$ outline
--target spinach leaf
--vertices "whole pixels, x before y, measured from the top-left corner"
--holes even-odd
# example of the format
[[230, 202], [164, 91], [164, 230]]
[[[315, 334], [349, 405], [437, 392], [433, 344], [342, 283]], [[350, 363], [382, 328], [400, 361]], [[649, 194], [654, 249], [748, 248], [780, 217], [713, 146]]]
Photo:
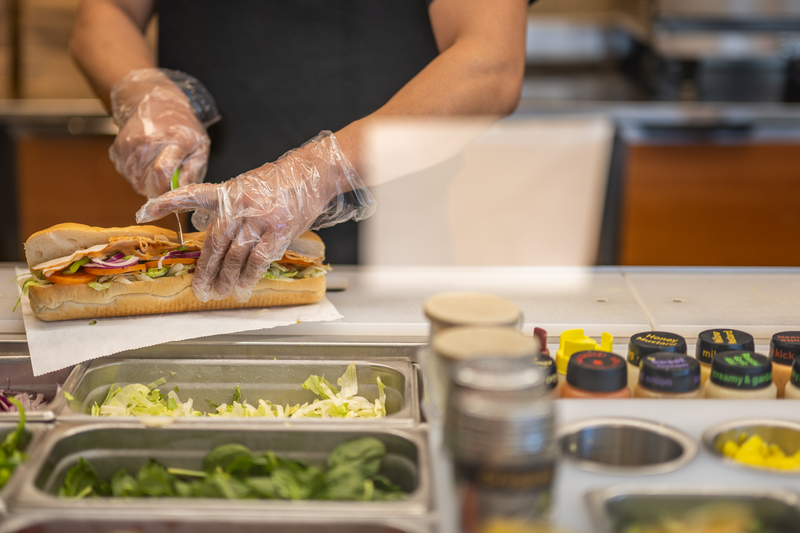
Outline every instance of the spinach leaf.
[[100, 479], [95, 469], [88, 461], [81, 457], [78, 461], [66, 474], [63, 487], [59, 490], [59, 495], [80, 498], [90, 495], [110, 495], [111, 491], [109, 485]]
[[358, 469], [363, 477], [372, 477], [377, 475], [386, 452], [385, 446], [382, 442], [375, 438], [369, 437], [363, 437], [344, 442], [335, 448], [328, 457], [328, 464], [330, 468], [334, 468], [338, 466], [348, 466], [352, 468]]
[[253, 465], [253, 454], [248, 448], [240, 444], [233, 443], [219, 446], [213, 449], [205, 458], [203, 464], [203, 470], [208, 473], [211, 473], [218, 469], [229, 473], [231, 468], [240, 471], [247, 465], [248, 468]]
[[155, 460], [151, 459], [141, 467], [138, 474], [138, 495], [149, 497], [175, 496], [176, 494], [173, 484], [175, 477], [168, 473], [166, 469], [160, 465]]

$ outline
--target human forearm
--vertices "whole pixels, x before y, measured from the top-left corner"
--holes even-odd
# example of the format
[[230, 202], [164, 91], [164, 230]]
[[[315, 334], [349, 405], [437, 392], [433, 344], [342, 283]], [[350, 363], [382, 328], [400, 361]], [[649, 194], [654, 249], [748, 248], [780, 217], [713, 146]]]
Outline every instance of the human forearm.
[[[387, 167], [385, 157], [375, 152], [375, 144], [387, 144], [387, 133], [391, 135], [393, 167], [400, 167], [392, 178], [435, 164], [454, 152], [453, 148], [461, 142], [457, 137], [467, 142], [498, 117], [511, 113], [518, 103], [525, 66], [526, 1], [506, 0], [499, 10], [500, 3], [463, 0], [455, 6], [451, 0], [436, 0], [431, 7], [435, 33], [441, 53], [378, 110], [336, 132], [343, 151], [370, 186], [387, 180], [386, 175], [376, 176], [369, 171], [376, 165]], [[402, 123], [407, 134], [387, 128]], [[447, 121], [458, 126], [448, 128]], [[491, 13], [484, 13], [487, 5]], [[438, 6], [438, 15], [432, 11]]]
[[112, 0], [82, 0], [74, 26], [69, 46], [71, 54], [89, 81], [94, 91], [110, 112], [111, 108], [110, 94], [113, 87], [127, 74], [134, 69], [155, 67], [155, 59], [144, 38], [143, 32], [152, 11], [152, 2], [145, 0], [116, 1]]

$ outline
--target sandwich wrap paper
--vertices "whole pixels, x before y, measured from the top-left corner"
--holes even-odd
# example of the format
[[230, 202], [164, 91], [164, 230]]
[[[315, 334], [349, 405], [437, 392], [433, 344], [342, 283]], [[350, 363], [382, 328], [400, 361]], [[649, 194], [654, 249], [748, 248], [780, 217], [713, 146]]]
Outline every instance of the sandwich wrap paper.
[[[315, 304], [282, 307], [193, 312], [116, 318], [100, 318], [91, 326], [92, 318], [54, 322], [44, 322], [34, 316], [27, 297], [22, 297], [20, 304], [34, 375], [38, 376], [86, 361], [121, 352], [165, 343], [217, 335], [265, 329], [305, 322], [328, 321], [343, 318], [330, 301], [326, 298]], [[16, 275], [27, 274], [26, 269], [16, 268]]]

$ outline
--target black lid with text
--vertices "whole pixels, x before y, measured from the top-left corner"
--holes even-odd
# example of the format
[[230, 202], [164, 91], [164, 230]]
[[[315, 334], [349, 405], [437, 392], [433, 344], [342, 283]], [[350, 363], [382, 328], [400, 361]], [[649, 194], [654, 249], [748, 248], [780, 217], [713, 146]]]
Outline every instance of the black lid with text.
[[592, 392], [606, 393], [621, 390], [627, 386], [627, 369], [625, 359], [613, 353], [596, 350], [578, 352], [572, 355], [569, 361], [566, 376], [566, 381], [576, 388]]
[[558, 376], [555, 362], [549, 355], [541, 354], [535, 358], [534, 365], [541, 370], [544, 376], [547, 389], [551, 390], [557, 387], [558, 383]]
[[731, 329], [712, 329], [701, 332], [698, 336], [696, 351], [696, 357], [699, 362], [708, 364], [712, 364], [715, 354], [722, 352], [734, 350], [740, 350], [751, 351], [755, 349], [753, 337], [749, 334], [742, 331]]
[[768, 357], [749, 351], [738, 350], [715, 353], [711, 367], [710, 381], [720, 386], [733, 389], [750, 390], [766, 388], [772, 383], [772, 364]]
[[769, 355], [770, 359], [773, 363], [784, 365], [792, 365], [797, 355], [800, 354], [800, 331], [788, 331], [774, 334], [771, 338]]
[[638, 385], [653, 391], [668, 393], [685, 393], [697, 390], [701, 385], [701, 376], [700, 365], [695, 359], [681, 353], [661, 353], [648, 355], [642, 359]]
[[628, 352], [628, 362], [636, 366], [640, 365], [642, 358], [648, 355], [660, 352], [673, 352], [683, 354], [687, 354], [687, 347], [685, 339], [682, 336], [666, 332], [644, 332], [633, 335], [629, 341]]

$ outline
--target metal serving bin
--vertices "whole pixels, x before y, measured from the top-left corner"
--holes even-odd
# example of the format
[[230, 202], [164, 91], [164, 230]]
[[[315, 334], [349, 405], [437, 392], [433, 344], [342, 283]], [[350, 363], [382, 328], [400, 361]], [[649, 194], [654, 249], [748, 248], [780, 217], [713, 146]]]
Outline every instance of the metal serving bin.
[[[58, 386], [65, 383], [73, 368], [69, 368], [37, 377], [33, 375], [30, 359], [26, 357], [0, 357], [0, 388], [7, 390], [37, 394], [42, 393], [47, 406], [35, 411], [26, 411], [26, 419], [32, 421], [51, 421], [55, 419], [55, 411], [52, 403], [55, 397]], [[0, 412], [0, 422], [18, 420], [18, 413]]]
[[688, 489], [683, 491], [665, 487], [609, 487], [611, 488], [588, 492], [586, 499], [595, 528], [598, 533], [622, 533], [633, 524], [644, 522], [648, 524], [659, 517], [670, 516], [681, 516], [707, 505], [731, 504], [739, 509], [743, 506], [750, 506], [754, 515], [770, 533], [795, 533], [800, 523], [800, 510], [797, 493], [777, 490], [742, 492]]
[[[29, 455], [29, 459], [16, 469], [7, 483], [0, 491], [0, 518], [6, 513], [8, 508], [7, 504], [10, 498], [17, 492], [21, 478], [25, 476], [22, 473], [27, 467], [31, 459]], [[21, 447], [26, 453], [35, 448], [49, 428], [48, 424], [36, 423], [26, 423]], [[15, 430], [17, 426], [17, 422], [0, 422], [0, 442], [4, 441], [6, 436]]]
[[[194, 408], [201, 411], [214, 411], [205, 400], [218, 404], [231, 402], [235, 386], [240, 384], [243, 398], [255, 405], [259, 398], [281, 405], [302, 403], [313, 400], [315, 394], [302, 388], [302, 383], [311, 375], [323, 375], [333, 383], [344, 373], [349, 363], [343, 361], [236, 359], [138, 359], [104, 358], [77, 366], [63, 388], [75, 399], [69, 401], [61, 394], [54, 404], [58, 419], [65, 421], [99, 422], [110, 418], [91, 417], [88, 413], [95, 402], [102, 404], [111, 386], [117, 384], [122, 386], [132, 383], [148, 384], [164, 376], [168, 381], [159, 387], [164, 394], [178, 385], [180, 400], [194, 399]], [[363, 423], [398, 426], [416, 425], [421, 420], [417, 387], [417, 375], [412, 363], [400, 360], [377, 362], [355, 361], [360, 394], [373, 402], [378, 396], [377, 377], [385, 384], [387, 418], [365, 419]], [[242, 422], [284, 423], [287, 419], [247, 419]], [[189, 418], [176, 419], [177, 422], [195, 424], [208, 418]], [[296, 419], [292, 423], [321, 423], [318, 419]], [[352, 423], [356, 420], [332, 420], [325, 422]], [[218, 423], [224, 419], [213, 419]]]
[[[431, 470], [427, 448], [427, 433], [421, 429], [392, 429], [371, 431], [349, 430], [323, 426], [313, 429], [246, 427], [241, 424], [223, 429], [212, 423], [155, 428], [146, 428], [131, 423], [81, 424], [64, 424], [55, 426], [32, 458], [9, 508], [14, 512], [53, 510], [81, 515], [100, 510], [116, 514], [127, 511], [157, 517], [194, 516], [236, 516], [241, 518], [258, 517], [268, 513], [271, 518], [310, 516], [347, 518], [357, 516], [362, 518], [423, 516], [431, 511]], [[122, 468], [135, 473], [148, 459], [153, 458], [165, 466], [198, 470], [202, 468], [202, 460], [209, 451], [222, 444], [239, 443], [255, 451], [272, 450], [276, 455], [305, 460], [311, 464], [324, 465], [328, 455], [339, 443], [362, 436], [372, 436], [385, 443], [387, 450], [381, 473], [409, 493], [405, 500], [389, 502], [306, 501], [145, 498], [90, 498], [79, 500], [61, 498], [56, 495], [67, 471], [81, 457], [90, 460], [102, 478], [109, 478]]]
[[316, 520], [306, 517], [299, 520], [275, 520], [268, 518], [257, 520], [243, 520], [233, 517], [222, 520], [192, 517], [161, 519], [141, 516], [128, 518], [112, 517], [96, 513], [95, 515], [78, 517], [60, 514], [55, 514], [48, 516], [16, 516], [0, 524], [0, 533], [84, 533], [88, 531], [95, 533], [118, 533], [134, 531], [140, 533], [216, 533], [234, 530], [241, 533], [316, 533], [323, 531], [330, 533], [432, 533], [436, 530], [429, 521], [409, 519], [381, 520], [361, 520], [357, 518], [342, 520]]

